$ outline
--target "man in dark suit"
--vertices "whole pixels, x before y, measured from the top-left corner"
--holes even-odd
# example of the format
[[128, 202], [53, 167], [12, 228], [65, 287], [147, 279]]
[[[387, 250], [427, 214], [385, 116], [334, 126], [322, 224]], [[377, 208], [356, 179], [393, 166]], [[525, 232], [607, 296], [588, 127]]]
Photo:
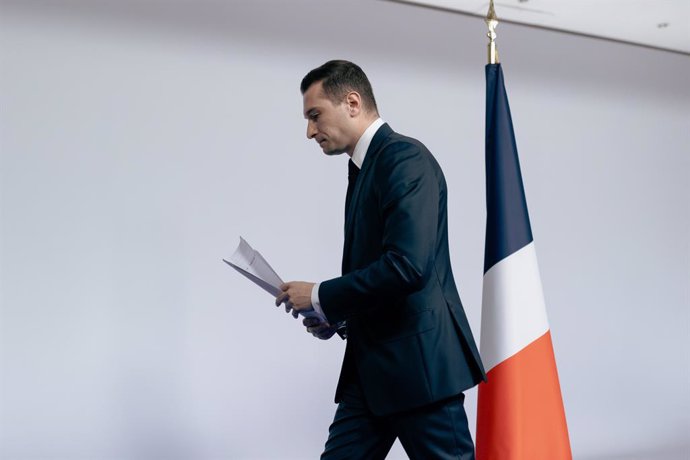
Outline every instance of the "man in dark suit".
[[315, 310], [323, 317], [303, 319], [308, 331], [322, 339], [330, 338], [342, 324], [346, 325], [347, 346], [335, 398], [338, 406], [321, 459], [384, 459], [396, 437], [412, 459], [473, 459], [474, 449], [463, 405], [463, 392], [486, 377], [452, 274], [447, 237], [447, 188], [441, 168], [426, 147], [418, 141], [395, 133], [379, 116], [371, 86], [362, 69], [348, 61], [330, 61], [308, 73], [301, 83], [308, 139], [315, 139], [326, 155], [348, 154], [350, 172], [345, 214], [345, 236], [341, 276], [321, 283], [291, 282], [284, 284], [275, 305], [283, 304], [294, 314]]

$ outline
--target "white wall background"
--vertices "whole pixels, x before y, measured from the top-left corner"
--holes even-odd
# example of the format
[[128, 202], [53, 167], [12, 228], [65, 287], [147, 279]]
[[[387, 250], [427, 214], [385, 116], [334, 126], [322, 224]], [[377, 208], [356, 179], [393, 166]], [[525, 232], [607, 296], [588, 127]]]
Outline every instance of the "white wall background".
[[[306, 138], [298, 85], [305, 72], [333, 57], [355, 60], [370, 75], [383, 116], [395, 129], [423, 140], [443, 165], [450, 188], [450, 225], [454, 270], [477, 340], [480, 320], [484, 219], [483, 157], [485, 26], [481, 20], [379, 1], [38, 1], [1, 1], [0, 14], [0, 459], [316, 459], [335, 408], [332, 398], [345, 343], [316, 341], [288, 316], [272, 307], [272, 299], [221, 263], [243, 235], [268, 258], [285, 279], [318, 280], [338, 275], [342, 242], [342, 212], [346, 181], [346, 158], [327, 158]], [[575, 459], [678, 459], [690, 456], [690, 161], [689, 156], [690, 60], [686, 56], [516, 26], [499, 25], [499, 44], [513, 113]], [[476, 391], [468, 394], [467, 415], [475, 420]], [[399, 447], [388, 458], [406, 458]]]

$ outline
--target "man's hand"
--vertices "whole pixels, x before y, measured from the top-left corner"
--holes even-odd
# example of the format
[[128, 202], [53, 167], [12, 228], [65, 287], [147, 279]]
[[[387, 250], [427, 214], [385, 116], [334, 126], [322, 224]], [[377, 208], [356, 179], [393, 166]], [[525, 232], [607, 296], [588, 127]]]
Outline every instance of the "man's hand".
[[297, 318], [300, 312], [314, 311], [311, 301], [311, 295], [313, 287], [315, 283], [304, 282], [300, 281], [293, 281], [282, 284], [279, 288], [283, 291], [276, 299], [275, 303], [278, 307], [281, 303], [285, 303], [286, 312], [292, 311], [293, 318]]
[[303, 319], [303, 325], [307, 327], [307, 332], [311, 333], [313, 336], [322, 340], [328, 340], [334, 335], [336, 331], [336, 327], [332, 326], [327, 322], [323, 322], [316, 318], [312, 317], [308, 317]]

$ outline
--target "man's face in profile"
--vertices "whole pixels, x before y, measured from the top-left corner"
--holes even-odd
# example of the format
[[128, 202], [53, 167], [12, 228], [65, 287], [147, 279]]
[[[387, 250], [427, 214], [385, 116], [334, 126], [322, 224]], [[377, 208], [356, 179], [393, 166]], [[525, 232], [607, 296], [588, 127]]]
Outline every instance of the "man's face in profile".
[[351, 132], [352, 128], [352, 121], [349, 108], [344, 99], [338, 103], [334, 103], [324, 92], [321, 81], [311, 85], [303, 95], [303, 109], [304, 116], [307, 121], [307, 138], [315, 139], [326, 155], [334, 155], [353, 150], [356, 143], [356, 138], [353, 143]]

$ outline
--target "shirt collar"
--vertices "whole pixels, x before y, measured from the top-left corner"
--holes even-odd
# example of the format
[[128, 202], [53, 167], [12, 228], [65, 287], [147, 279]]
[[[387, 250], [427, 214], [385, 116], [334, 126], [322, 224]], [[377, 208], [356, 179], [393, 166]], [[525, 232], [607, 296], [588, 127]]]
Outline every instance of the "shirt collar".
[[365, 157], [371, 142], [375, 134], [384, 123], [384, 121], [379, 117], [369, 125], [358, 141], [353, 152], [352, 159], [353, 162], [360, 170], [364, 162]]

